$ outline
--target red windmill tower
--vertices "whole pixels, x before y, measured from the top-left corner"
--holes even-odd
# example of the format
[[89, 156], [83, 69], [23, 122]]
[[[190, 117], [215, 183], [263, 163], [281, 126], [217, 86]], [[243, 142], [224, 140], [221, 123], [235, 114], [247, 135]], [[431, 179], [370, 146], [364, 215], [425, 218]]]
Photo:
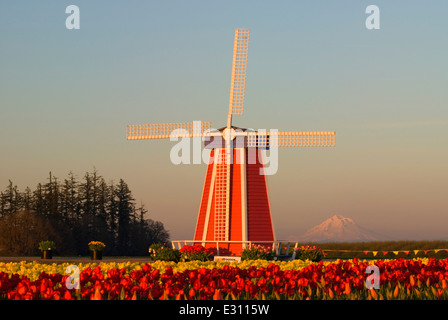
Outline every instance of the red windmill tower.
[[217, 130], [212, 130], [209, 122], [173, 123], [161, 124], [127, 125], [127, 140], [183, 138], [203, 137], [206, 141], [205, 148], [211, 149], [197, 222], [193, 242], [200, 243], [208, 247], [213, 247], [231, 254], [238, 255], [247, 244], [271, 244], [276, 240], [271, 216], [263, 155], [263, 150], [280, 147], [332, 147], [335, 143], [335, 132], [280, 132], [276, 131], [262, 132], [239, 128], [232, 126], [232, 116], [243, 114], [249, 33], [249, 29], [236, 29], [235, 33], [229, 107], [227, 126]]

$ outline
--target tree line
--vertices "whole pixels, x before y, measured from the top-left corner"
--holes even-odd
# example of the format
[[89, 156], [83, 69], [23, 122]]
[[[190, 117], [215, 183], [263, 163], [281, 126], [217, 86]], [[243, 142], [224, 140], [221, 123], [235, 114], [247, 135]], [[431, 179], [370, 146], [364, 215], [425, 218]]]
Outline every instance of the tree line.
[[128, 186], [122, 178], [118, 183], [111, 182], [107, 183], [95, 168], [92, 172], [86, 172], [81, 181], [71, 172], [62, 181], [50, 173], [45, 183], [38, 183], [34, 191], [27, 187], [23, 192], [10, 180], [8, 185], [4, 191], [0, 192], [0, 254], [23, 255], [34, 255], [38, 252], [37, 248], [38, 242], [45, 240], [53, 240], [56, 244], [55, 254], [66, 255], [88, 255], [88, 243], [93, 240], [105, 242], [104, 254], [111, 255], [147, 255], [149, 246], [153, 243], [163, 243], [169, 241], [169, 234], [161, 222], [146, 218], [147, 211], [143, 204], [137, 205]]

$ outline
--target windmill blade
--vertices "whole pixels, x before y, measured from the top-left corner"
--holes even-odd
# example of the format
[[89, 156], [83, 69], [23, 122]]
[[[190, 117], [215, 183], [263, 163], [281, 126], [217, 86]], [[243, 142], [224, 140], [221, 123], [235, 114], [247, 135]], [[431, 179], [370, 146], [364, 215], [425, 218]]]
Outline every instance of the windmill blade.
[[127, 125], [127, 140], [157, 139], [181, 138], [186, 137], [198, 137], [207, 136], [207, 132], [210, 132], [211, 126], [211, 122], [192, 121], [194, 122], [182, 123], [172, 123], [154, 124], [132, 125]]
[[249, 132], [248, 137], [247, 146], [250, 148], [258, 148], [281, 147], [333, 147], [335, 144], [335, 132], [321, 131], [317, 131], [315, 132]]
[[244, 106], [245, 85], [246, 77], [247, 60], [249, 37], [249, 29], [235, 29], [234, 46], [231, 81], [228, 122], [228, 127], [231, 127], [231, 115], [242, 115]]
[[226, 172], [223, 175], [223, 183], [225, 177], [225, 183], [221, 184], [222, 195], [225, 195], [224, 203], [218, 214], [226, 218], [224, 220], [224, 231], [215, 235], [215, 239], [223, 239], [228, 240], [229, 233], [228, 230], [229, 226], [230, 204], [230, 189], [231, 167], [233, 152], [233, 148], [231, 148], [230, 130], [232, 123], [232, 115], [243, 115], [246, 76], [249, 35], [249, 29], [236, 29], [235, 32], [231, 82], [229, 108], [227, 126], [227, 135], [225, 151], [225, 164], [221, 164], [221, 170]]

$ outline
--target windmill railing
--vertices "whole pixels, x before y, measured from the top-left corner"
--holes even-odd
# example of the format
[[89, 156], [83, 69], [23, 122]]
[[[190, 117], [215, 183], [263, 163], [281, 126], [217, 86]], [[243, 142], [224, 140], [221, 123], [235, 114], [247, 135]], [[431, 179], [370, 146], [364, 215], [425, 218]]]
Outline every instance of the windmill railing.
[[[295, 257], [295, 250], [298, 246], [300, 242], [278, 240], [270, 241], [225, 241], [223, 240], [219, 241], [209, 240], [205, 241], [199, 240], [175, 240], [171, 242], [173, 249], [177, 249], [179, 250], [185, 245], [191, 245], [200, 244], [204, 246], [207, 244], [215, 244], [218, 257], [220, 254], [220, 245], [235, 244], [241, 244], [243, 249], [250, 248], [254, 245], [271, 245], [272, 252], [276, 254], [276, 256], [282, 258]], [[290, 249], [293, 249], [291, 253], [290, 254]]]

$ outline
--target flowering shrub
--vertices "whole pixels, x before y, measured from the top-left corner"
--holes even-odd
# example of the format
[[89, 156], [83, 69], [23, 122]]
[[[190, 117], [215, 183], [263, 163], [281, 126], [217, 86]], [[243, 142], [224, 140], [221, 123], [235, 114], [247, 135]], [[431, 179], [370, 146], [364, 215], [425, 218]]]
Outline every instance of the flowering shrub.
[[180, 249], [181, 259], [181, 260], [186, 261], [195, 261], [193, 260], [206, 261], [211, 260], [213, 251], [201, 245], [185, 245]]
[[105, 247], [106, 246], [103, 242], [97, 241], [92, 241], [88, 243], [89, 249], [89, 250], [94, 251], [102, 251]]
[[[332, 262], [309, 263], [300, 268], [288, 267], [296, 265], [298, 261], [271, 263], [264, 262], [259, 266], [241, 263], [236, 265], [223, 264], [218, 268], [200, 267], [192, 270], [190, 262], [184, 270], [176, 270], [167, 262], [163, 271], [152, 264], [132, 265], [128, 263], [120, 266], [104, 264], [99, 265], [91, 264], [79, 269], [80, 289], [66, 289], [67, 274], [40, 272], [37, 278], [31, 279], [25, 274], [4, 272], [5, 268], [16, 268], [22, 272], [26, 264], [20, 263], [6, 265], [0, 262], [0, 299], [19, 300], [131, 300], [142, 299], [169, 300], [180, 299], [184, 300], [241, 299], [249, 300], [256, 299], [320, 299], [363, 300], [448, 299], [448, 259], [438, 260], [433, 258], [408, 260], [404, 259], [368, 261], [361, 261], [356, 258], [351, 260]], [[380, 289], [367, 289], [365, 284], [368, 276], [366, 269], [373, 262], [380, 270]], [[55, 265], [41, 265], [30, 263], [35, 268], [59, 268]], [[216, 266], [215, 262], [207, 263]]]
[[160, 243], [156, 243], [151, 245], [150, 246], [148, 251], [152, 259], [153, 258], [154, 258], [158, 250], [159, 250], [164, 247], [166, 247], [162, 244]]
[[269, 247], [264, 246], [260, 245], [253, 245], [248, 248], [244, 249], [241, 256], [241, 260], [271, 260], [273, 257], [272, 249]]
[[312, 246], [304, 245], [295, 249], [296, 253], [296, 259], [305, 260], [309, 260], [317, 262], [321, 260], [325, 255], [324, 251], [319, 247], [315, 246]]
[[171, 261], [178, 262], [180, 258], [180, 254], [179, 250], [168, 247], [162, 244], [152, 244], [149, 249], [149, 253], [151, 258], [156, 261], [158, 260], [161, 261]]

